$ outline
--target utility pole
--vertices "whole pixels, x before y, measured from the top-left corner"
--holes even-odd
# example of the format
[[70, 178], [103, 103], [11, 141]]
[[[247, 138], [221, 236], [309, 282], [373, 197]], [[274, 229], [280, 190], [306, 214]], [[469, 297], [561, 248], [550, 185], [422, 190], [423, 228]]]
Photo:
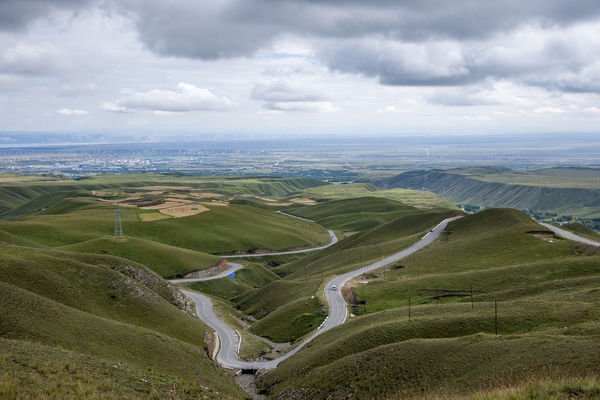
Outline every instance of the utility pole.
[[498, 325], [497, 308], [497, 302], [496, 298], [494, 302], [495, 310], [495, 334], [498, 335]]
[[472, 310], [474, 309], [473, 296], [473, 287], [471, 283], [470, 297], [471, 301]]
[[123, 233], [121, 217], [120, 206], [120, 202], [117, 202], [117, 209], [115, 210], [116, 216], [115, 227], [114, 234], [114, 238], [119, 238], [123, 237]]

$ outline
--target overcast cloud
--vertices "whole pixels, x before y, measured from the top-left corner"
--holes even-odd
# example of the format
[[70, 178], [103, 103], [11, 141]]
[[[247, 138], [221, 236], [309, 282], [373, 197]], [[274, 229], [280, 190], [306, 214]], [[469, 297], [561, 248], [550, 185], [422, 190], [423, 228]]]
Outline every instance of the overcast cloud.
[[81, 130], [119, 132], [152, 130], [159, 133], [199, 133], [299, 134], [334, 133], [363, 135], [450, 132], [498, 133], [564, 131], [596, 131], [600, 117], [597, 109], [600, 93], [600, 4], [597, 0], [472, 1], [404, 0], [361, 1], [357, 0], [231, 0], [212, 1], [164, 0], [0, 0], [0, 130]]

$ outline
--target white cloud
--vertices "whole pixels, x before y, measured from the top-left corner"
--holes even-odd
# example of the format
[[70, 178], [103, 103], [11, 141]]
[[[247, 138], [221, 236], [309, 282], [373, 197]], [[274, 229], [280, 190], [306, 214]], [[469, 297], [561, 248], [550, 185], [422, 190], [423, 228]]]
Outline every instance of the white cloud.
[[284, 102], [280, 102], [266, 103], [265, 108], [270, 109], [268, 110], [285, 111], [315, 112], [320, 112], [324, 113], [333, 112], [339, 111], [339, 108], [334, 105], [330, 102], [326, 101], [288, 101]]
[[543, 106], [535, 109], [534, 112], [538, 114], [562, 114], [567, 112], [564, 109], [556, 107], [548, 106]]
[[235, 104], [226, 97], [215, 95], [211, 90], [180, 82], [177, 86], [175, 90], [152, 90], [144, 92], [134, 92], [124, 97], [113, 102], [106, 102], [101, 106], [105, 111], [119, 112], [147, 111], [165, 113], [170, 113], [196, 111], [224, 111], [231, 110]]
[[389, 105], [377, 110], [377, 112], [382, 113], [404, 113], [412, 111], [412, 109], [408, 108], [399, 108], [395, 106], [391, 105]]
[[30, 75], [52, 75], [62, 71], [68, 68], [68, 55], [64, 54], [58, 47], [53, 44], [44, 43], [40, 44], [17, 43], [0, 51], [0, 72], [15, 74]]
[[56, 112], [62, 115], [73, 116], [80, 116], [89, 114], [89, 112], [88, 111], [76, 109], [62, 108]]
[[265, 79], [254, 86], [251, 93], [251, 97], [256, 100], [264, 101], [263, 107], [269, 110], [282, 112], [287, 111], [318, 112], [335, 112], [340, 108], [333, 104], [324, 93], [324, 89], [310, 81], [299, 79], [294, 79], [288, 76]]

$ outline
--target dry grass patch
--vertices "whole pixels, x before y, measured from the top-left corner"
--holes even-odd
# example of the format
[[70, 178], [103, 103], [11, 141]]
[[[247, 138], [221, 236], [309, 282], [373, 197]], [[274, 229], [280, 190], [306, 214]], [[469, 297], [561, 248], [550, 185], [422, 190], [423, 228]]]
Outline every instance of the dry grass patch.
[[139, 208], [143, 210], [160, 210], [162, 209], [176, 207], [181, 206], [186, 204], [185, 202], [179, 201], [172, 201], [174, 199], [170, 199], [171, 201], [165, 201], [164, 203], [150, 206], [146, 206], [140, 207]]
[[211, 202], [202, 202], [198, 204], [203, 204], [211, 206], [229, 206], [229, 202], [220, 201], [216, 200], [212, 200]]
[[137, 188], [135, 189], [144, 190], [148, 190], [161, 191], [161, 193], [165, 191], [176, 190], [190, 190], [194, 189], [194, 188], [187, 186], [162, 186], [156, 185], [158, 186], [146, 186]]
[[308, 205], [312, 205], [316, 204], [316, 201], [306, 198], [293, 198], [289, 200], [293, 203], [304, 204]]
[[220, 197], [223, 195], [221, 194], [220, 194], [212, 192], [194, 192], [189, 194], [192, 195], [192, 196], [202, 198], [211, 198]]
[[159, 209], [159, 213], [160, 213], [176, 218], [186, 217], [198, 214], [203, 212], [210, 211], [207, 207], [201, 205], [191, 204], [182, 205], [173, 207]]

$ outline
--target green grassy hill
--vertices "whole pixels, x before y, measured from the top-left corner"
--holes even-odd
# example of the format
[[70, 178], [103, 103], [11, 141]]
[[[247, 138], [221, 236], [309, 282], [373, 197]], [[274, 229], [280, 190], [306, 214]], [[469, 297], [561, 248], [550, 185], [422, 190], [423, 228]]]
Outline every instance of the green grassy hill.
[[178, 174], [155, 174], [149, 173], [133, 174], [111, 174], [83, 177], [76, 180], [68, 179], [62, 176], [46, 175], [0, 175], [0, 218], [9, 219], [33, 215], [58, 204], [63, 200], [69, 198], [90, 196], [92, 190], [104, 190], [123, 195], [129, 190], [149, 186], [158, 186], [200, 188], [210, 190], [224, 196], [251, 195], [286, 196], [299, 193], [305, 189], [327, 184], [317, 179], [297, 178], [283, 178], [240, 176], [198, 176]]
[[363, 198], [335, 200], [308, 207], [289, 208], [286, 212], [313, 220], [327, 228], [342, 231], [360, 231], [372, 228], [381, 224], [405, 215], [419, 213], [423, 211], [411, 206], [392, 200], [376, 197], [361, 197]]
[[302, 298], [288, 303], [261, 319], [256, 323], [251, 326], [251, 332], [269, 339], [275, 342], [292, 342], [316, 330], [323, 321], [327, 315], [327, 310], [317, 297], [313, 296], [312, 297]]
[[[194, 398], [199, 395], [208, 395], [212, 398], [239, 398], [243, 397], [228, 375], [216, 369], [208, 357], [204, 337], [207, 327], [196, 318], [181, 311], [189, 308], [180, 293], [147, 268], [120, 258], [11, 246], [0, 246], [2, 261], [0, 268], [0, 347], [10, 345], [12, 358], [2, 357], [1, 388], [4, 398], [17, 398], [33, 393], [50, 393], [49, 397], [64, 397], [72, 395], [69, 388], [76, 384], [73, 377], [65, 379], [63, 386], [58, 384], [58, 378], [72, 375], [89, 377], [77, 385], [77, 390], [87, 397], [130, 398], [146, 398], [155, 396], [158, 388], [171, 387], [175, 398]], [[36, 382], [39, 386], [29, 393], [26, 385], [15, 383]], [[127, 376], [144, 378], [134, 382], [127, 381]], [[40, 375], [52, 374], [51, 379], [42, 381]], [[23, 363], [33, 365], [33, 370], [23, 367]], [[106, 369], [116, 369], [105, 376]], [[39, 353], [30, 353], [31, 349], [39, 349]], [[15, 364], [15, 357], [23, 359]], [[69, 352], [77, 353], [73, 358]]]
[[422, 212], [398, 218], [389, 222], [345, 238], [334, 245], [319, 252], [274, 268], [275, 272], [289, 279], [305, 279], [309, 277], [319, 277], [343, 273], [367, 264], [381, 258], [397, 252], [417, 241], [430, 229], [446, 218], [454, 216], [457, 212], [452, 210], [441, 212]]
[[[227, 278], [186, 284], [192, 289], [228, 300], [236, 309], [258, 320], [250, 326], [250, 331], [278, 342], [296, 341], [314, 329], [325, 319], [324, 306], [316, 296], [320, 287], [328, 277], [357, 268], [361, 259], [366, 263], [401, 250], [420, 238], [425, 232], [445, 218], [456, 215], [456, 211], [449, 210], [444, 212], [420, 212], [414, 215], [409, 215], [344, 239], [330, 247], [301, 258], [289, 257], [291, 261], [269, 269], [252, 264], [237, 272], [234, 279]], [[266, 257], [263, 262], [272, 262], [273, 257]], [[279, 256], [278, 261], [285, 261], [286, 257]]]
[[127, 236], [122, 238], [105, 237], [86, 241], [66, 246], [60, 247], [61, 250], [99, 254], [108, 254], [126, 258], [145, 265], [163, 277], [172, 277], [181, 276], [189, 272], [203, 269], [219, 262], [221, 258], [213, 255], [178, 247], [166, 245], [158, 242]]
[[591, 229], [579, 222], [574, 222], [559, 226], [562, 228], [570, 231], [581, 236], [588, 238], [595, 241], [600, 241], [600, 233], [597, 232]]
[[280, 278], [276, 274], [259, 264], [251, 263], [236, 272], [233, 279], [228, 277], [217, 279], [183, 284], [188, 288], [227, 300], [228, 300], [257, 288], [263, 287]]
[[317, 186], [306, 189], [302, 192], [301, 196], [321, 201], [328, 200], [334, 200], [367, 197], [380, 197], [401, 202], [405, 204], [419, 208], [432, 209], [447, 208], [456, 208], [453, 204], [431, 192], [421, 190], [401, 189], [379, 190], [376, 186], [366, 183], [335, 183], [333, 184]]
[[[355, 315], [347, 323], [320, 336], [311, 344], [262, 378], [260, 387], [275, 396], [306, 398], [430, 398], [439, 395], [451, 398], [486, 393], [499, 387], [514, 386], [556, 378], [570, 380], [585, 377], [585, 372], [600, 369], [600, 359], [596, 355], [600, 347], [600, 251], [557, 238], [523, 214], [512, 209], [490, 209], [452, 222], [438, 241], [389, 268], [385, 275], [376, 272], [360, 279], [370, 282], [352, 287]], [[496, 321], [493, 301], [497, 301], [498, 317]]]
[[139, 222], [135, 208], [122, 208], [122, 217], [125, 240], [114, 242], [108, 237], [114, 229], [114, 206], [96, 201], [89, 204], [84, 200], [69, 200], [51, 209], [52, 213], [42, 214], [13, 221], [0, 221], [0, 229], [12, 237], [9, 241], [23, 241], [51, 247], [62, 247], [69, 250], [84, 252], [113, 254], [146, 264], [163, 276], [171, 276], [209, 267], [217, 262], [218, 258], [205, 253], [222, 253], [240, 250], [269, 249], [282, 249], [328, 242], [328, 235], [325, 229], [314, 223], [302, 221], [272, 212], [242, 205], [212, 206], [210, 211], [184, 218], [174, 218], [147, 223]]
[[427, 189], [455, 203], [466, 203], [484, 207], [511, 207], [519, 209], [528, 209], [589, 218], [600, 218], [600, 184], [597, 177], [599, 172], [594, 169], [577, 169], [573, 168], [541, 170], [518, 174], [520, 178], [514, 178], [515, 172], [511, 170], [483, 169], [410, 171], [375, 182], [378, 187], [387, 188]]
[[[184, 218], [177, 218], [145, 223], [139, 221], [135, 208], [122, 208], [123, 227], [125, 235], [159, 242], [169, 245], [209, 253], [215, 253], [239, 250], [250, 250], [259, 248], [280, 249], [302, 245], [327, 242], [328, 236], [326, 231], [318, 225], [252, 207], [237, 205], [225, 206], [211, 206], [210, 211]], [[78, 209], [65, 214], [41, 215], [24, 218], [17, 221], [0, 221], [0, 229], [48, 246], [63, 246], [103, 237], [112, 234], [114, 227], [114, 206], [104, 203], [98, 203], [94, 208]]]

